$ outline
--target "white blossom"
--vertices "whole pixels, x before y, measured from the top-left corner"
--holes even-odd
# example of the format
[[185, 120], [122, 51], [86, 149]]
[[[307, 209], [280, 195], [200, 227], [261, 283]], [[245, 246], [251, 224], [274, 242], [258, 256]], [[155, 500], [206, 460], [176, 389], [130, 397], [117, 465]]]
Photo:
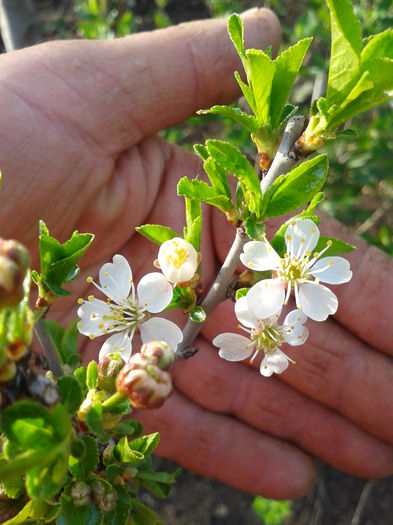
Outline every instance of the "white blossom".
[[229, 361], [240, 361], [251, 357], [251, 363], [261, 350], [265, 355], [260, 366], [260, 373], [267, 377], [275, 373], [282, 373], [288, 366], [289, 361], [295, 363], [279, 349], [284, 342], [294, 347], [303, 344], [308, 336], [308, 330], [304, 325], [307, 319], [306, 315], [298, 309], [290, 312], [286, 317], [282, 325], [278, 324], [279, 312], [267, 318], [259, 318], [248, 305], [247, 296], [238, 299], [235, 305], [235, 313], [240, 323], [239, 328], [248, 333], [248, 337], [233, 333], [224, 333], [219, 335], [213, 340], [213, 344], [219, 348], [219, 356]]
[[182, 340], [182, 332], [176, 324], [166, 319], [150, 315], [164, 310], [172, 300], [173, 293], [171, 285], [161, 273], [156, 272], [145, 275], [140, 281], [136, 289], [132, 277], [132, 271], [126, 259], [118, 254], [113, 257], [113, 263], [107, 263], [102, 266], [99, 273], [100, 286], [89, 277], [87, 281], [92, 283], [108, 297], [106, 301], [98, 299], [91, 295], [86, 302], [80, 298], [78, 313], [80, 319], [78, 326], [79, 332], [93, 339], [98, 336], [112, 334], [102, 345], [99, 355], [100, 360], [109, 352], [120, 352], [125, 361], [129, 360], [132, 350], [132, 339], [137, 329], [140, 331], [142, 342], [146, 343], [152, 340], [163, 340], [175, 351], [177, 346]]
[[161, 244], [158, 255], [158, 262], [161, 270], [170, 283], [179, 283], [189, 281], [194, 275], [198, 266], [198, 254], [194, 247], [188, 242], [182, 238], [176, 237]]
[[273, 277], [259, 282], [251, 288], [247, 296], [249, 307], [254, 310], [259, 317], [267, 317], [279, 310], [287, 303], [292, 290], [294, 290], [296, 306], [304, 312], [307, 316], [316, 321], [325, 321], [329, 315], [336, 312], [338, 305], [337, 297], [330, 289], [319, 283], [338, 284], [348, 282], [352, 276], [348, 261], [342, 257], [334, 256], [321, 257], [332, 244], [328, 242], [320, 253], [312, 253], [318, 242], [320, 234], [317, 225], [310, 219], [295, 219], [289, 225], [285, 234], [285, 241], [287, 250], [284, 257], [280, 257], [267, 240], [261, 241], [253, 241], [246, 243], [240, 258], [244, 265], [249, 268], [258, 271], [273, 270]]

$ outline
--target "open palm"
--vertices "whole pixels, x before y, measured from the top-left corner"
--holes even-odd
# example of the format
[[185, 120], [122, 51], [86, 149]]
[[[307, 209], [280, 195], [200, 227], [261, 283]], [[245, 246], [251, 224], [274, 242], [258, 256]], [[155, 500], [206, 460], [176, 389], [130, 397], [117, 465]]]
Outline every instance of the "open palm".
[[[119, 252], [128, 258], [137, 277], [152, 270], [151, 264], [158, 250], [133, 232], [140, 223], [163, 223], [180, 231], [184, 218], [183, 202], [175, 199], [176, 183], [181, 176], [193, 176], [201, 168], [196, 158], [154, 135], [161, 129], [185, 119], [198, 108], [227, 102], [237, 95], [232, 73], [239, 66], [226, 33], [224, 20], [198, 22], [108, 42], [54, 42], [0, 57], [0, 166], [3, 172], [0, 213], [1, 236], [20, 239], [35, 253], [39, 218], [44, 219], [53, 235], [64, 241], [74, 229], [95, 233], [97, 238], [82, 264], [82, 274], [96, 274], [99, 267]], [[352, 257], [355, 277], [341, 292], [337, 318], [322, 324], [312, 323], [309, 343], [295, 355], [297, 364], [279, 378], [264, 379], [251, 367], [220, 361], [209, 342], [219, 333], [233, 330], [233, 304], [222, 304], [207, 325], [197, 343], [201, 352], [175, 368], [174, 378], [177, 390], [161, 410], [139, 414], [147, 430], [160, 430], [162, 438], [160, 452], [185, 466], [245, 489], [272, 497], [297, 497], [310, 489], [315, 479], [315, 466], [310, 456], [317, 456], [339, 468], [358, 475], [376, 477], [393, 473], [393, 426], [387, 416], [392, 413], [393, 353], [393, 329], [388, 317], [392, 307], [392, 263], [384, 255], [354, 239], [333, 220], [325, 220], [330, 233], [343, 236], [360, 247]], [[206, 281], [212, 280], [234, 235], [228, 226], [208, 210], [204, 217], [203, 266]], [[245, 16], [247, 44], [258, 47], [277, 46], [280, 32], [275, 16], [265, 10], [253, 10]], [[73, 299], [60, 299], [56, 314], [65, 324], [75, 317], [75, 296], [87, 295], [87, 284], [82, 278], [73, 285]], [[98, 349], [91, 343], [82, 350], [91, 357]]]

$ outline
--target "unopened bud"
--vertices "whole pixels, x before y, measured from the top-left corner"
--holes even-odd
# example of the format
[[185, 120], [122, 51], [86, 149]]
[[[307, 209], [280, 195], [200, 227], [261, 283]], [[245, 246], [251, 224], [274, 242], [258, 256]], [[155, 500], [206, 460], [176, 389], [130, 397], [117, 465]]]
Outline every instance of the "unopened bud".
[[30, 256], [28, 251], [20, 242], [13, 240], [7, 240], [0, 238], [0, 255], [8, 259], [13, 261], [21, 271], [25, 274], [29, 266], [30, 262]]
[[94, 389], [90, 389], [85, 399], [78, 410], [77, 415], [79, 420], [84, 422], [86, 418], [86, 415], [95, 402], [105, 400], [107, 394], [103, 391], [99, 392]]
[[14, 342], [9, 344], [7, 348], [9, 357], [14, 360], [17, 361], [21, 359], [28, 354], [29, 350], [28, 346], [23, 342], [16, 341]]
[[72, 499], [75, 506], [87, 506], [91, 501], [91, 488], [84, 482], [80, 481], [76, 481], [72, 486], [70, 494]]
[[152, 359], [139, 353], [133, 356], [120, 372], [117, 378], [116, 383], [117, 390], [127, 396], [132, 406], [137, 409], [157, 408], [161, 406], [172, 391], [172, 382], [169, 373], [162, 370], [156, 365], [152, 363]]
[[0, 256], [0, 308], [13, 307], [17, 305], [24, 297], [24, 292], [23, 283], [26, 272], [20, 269], [14, 261], [3, 256]]
[[229, 223], [230, 224], [236, 226], [239, 224], [239, 217], [237, 212], [236, 209], [231, 209], [226, 211], [226, 216]]
[[116, 491], [112, 489], [108, 491], [103, 482], [96, 480], [92, 485], [92, 498], [95, 503], [99, 506], [103, 513], [109, 512], [115, 508], [116, 503], [117, 499], [117, 495]]
[[105, 355], [104, 358], [99, 361], [98, 368], [98, 386], [103, 390], [109, 393], [115, 392], [116, 388], [116, 378], [118, 374], [123, 367], [125, 363], [121, 357], [119, 353], [111, 353]]
[[174, 353], [167, 343], [163, 341], [152, 341], [143, 345], [140, 351], [142, 355], [151, 359], [154, 364], [163, 370], [169, 370], [174, 362]]

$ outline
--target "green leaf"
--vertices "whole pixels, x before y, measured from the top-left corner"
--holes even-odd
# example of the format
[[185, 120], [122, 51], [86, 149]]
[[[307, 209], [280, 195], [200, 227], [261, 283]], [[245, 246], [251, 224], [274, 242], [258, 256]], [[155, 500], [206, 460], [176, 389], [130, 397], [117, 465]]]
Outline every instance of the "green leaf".
[[127, 524], [130, 513], [131, 505], [134, 500], [131, 499], [131, 495], [128, 489], [120, 485], [116, 485], [115, 488], [117, 495], [116, 504], [115, 509], [104, 514], [104, 525], [122, 525]]
[[67, 365], [72, 356], [77, 356], [80, 362], [80, 358], [78, 350], [78, 342], [79, 332], [77, 326], [77, 320], [76, 320], [68, 326], [64, 333], [64, 336], [62, 341], [62, 345], [66, 360]]
[[200, 202], [205, 202], [219, 208], [220, 209], [225, 212], [232, 207], [231, 201], [225, 196], [220, 195], [210, 186], [206, 182], [196, 179], [190, 180], [186, 177], [184, 177], [179, 180], [177, 188], [177, 192], [179, 196], [183, 196]]
[[190, 287], [186, 287], [184, 288], [176, 285], [173, 289], [173, 296], [171, 302], [165, 310], [170, 310], [174, 308], [179, 308], [184, 311], [188, 312], [193, 309], [196, 303], [197, 297], [194, 289]]
[[118, 423], [115, 430], [116, 434], [129, 436], [134, 437], [139, 436], [142, 432], [143, 428], [140, 422], [135, 420], [129, 419], [124, 419]]
[[69, 293], [61, 288], [64, 283], [68, 282], [74, 278], [78, 272], [78, 268], [76, 264], [85, 253], [94, 239], [93, 234], [79, 234], [76, 230], [69, 240], [62, 244], [54, 238], [49, 235], [48, 229], [43, 221], [40, 221], [39, 247], [41, 262], [41, 282], [56, 295], [64, 295]]
[[98, 402], [94, 403], [87, 413], [85, 421], [90, 430], [94, 433], [98, 435], [103, 435], [103, 409], [101, 404], [98, 400]]
[[245, 59], [244, 36], [243, 24], [241, 18], [238, 14], [234, 13], [229, 18], [227, 27], [230, 38], [236, 49], [243, 62]]
[[164, 525], [164, 523], [154, 511], [141, 503], [137, 500], [133, 500], [133, 512], [130, 517], [130, 525]]
[[20, 478], [15, 478], [11, 480], [5, 481], [1, 481], [0, 486], [8, 498], [13, 499], [17, 499], [22, 496], [25, 490], [24, 489], [25, 485], [22, 477], [18, 477]]
[[195, 323], [201, 323], [205, 321], [206, 319], [206, 313], [201, 306], [195, 306], [191, 312], [189, 314], [189, 319]]
[[328, 163], [327, 156], [323, 154], [304, 162], [287, 174], [282, 178], [276, 180], [271, 187], [272, 190], [270, 200], [266, 212], [266, 217], [277, 216], [281, 216], [302, 206], [311, 200], [319, 191], [323, 187], [328, 171]]
[[249, 218], [244, 223], [245, 230], [249, 238], [253, 240], [261, 240], [263, 234], [265, 230], [265, 224], [263, 223], [259, 223], [254, 220]]
[[67, 410], [71, 415], [75, 413], [79, 408], [83, 400], [83, 394], [79, 382], [75, 377], [71, 376], [61, 376], [57, 381], [57, 385], [60, 391], [62, 399], [63, 404]]
[[246, 84], [242, 81], [240, 76], [238, 72], [236, 70], [234, 74], [234, 75], [242, 92], [254, 114], [257, 115], [257, 111], [255, 98], [254, 97], [253, 90]]
[[345, 98], [356, 82], [359, 74], [360, 54], [362, 46], [361, 30], [358, 22], [354, 14], [350, 0], [326, 0], [330, 11], [332, 40], [331, 49], [331, 57], [326, 98], [329, 106], [336, 104], [340, 104]]
[[148, 470], [144, 470], [140, 469], [136, 477], [140, 480], [142, 486], [147, 489], [151, 492], [156, 496], [160, 498], [166, 498], [169, 494], [174, 483], [176, 479], [181, 473], [181, 469], [179, 468], [172, 473], [162, 472], [156, 472]]
[[271, 98], [271, 125], [273, 129], [277, 127], [282, 119], [281, 117], [285, 103], [290, 93], [292, 87], [307, 51], [312, 41], [312, 38], [305, 38], [281, 53], [274, 62], [275, 66], [275, 73], [272, 81]]
[[251, 213], [255, 213], [258, 218], [262, 202], [262, 194], [258, 177], [253, 168], [247, 159], [237, 148], [226, 142], [218, 140], [207, 140], [206, 146], [211, 156], [217, 164], [237, 178], [244, 187], [245, 191], [243, 191], [245, 201]]
[[270, 101], [273, 79], [276, 67], [274, 62], [270, 59], [266, 53], [261, 50], [251, 49], [247, 49], [246, 54], [250, 69], [249, 77], [255, 101], [256, 114], [259, 126], [268, 125], [270, 124]]
[[304, 216], [311, 216], [313, 213], [316, 207], [324, 200], [325, 196], [326, 195], [322, 192], [318, 192], [313, 198], [305, 211], [300, 214], [302, 217], [302, 213], [304, 213]]
[[240, 298], [246, 296], [249, 290], [250, 289], [245, 287], [237, 290], [236, 293], [235, 297], [236, 301]]
[[117, 464], [111, 464], [106, 467], [106, 468], [105, 472], [107, 481], [112, 484], [116, 478], [124, 472], [124, 468], [121, 466]]
[[324, 252], [323, 257], [333, 256], [340, 255], [344, 253], [347, 253], [356, 249], [356, 247], [336, 238], [327, 236], [321, 235], [315, 248], [313, 251], [320, 252], [327, 246], [328, 242], [332, 245]]
[[361, 65], [363, 68], [367, 68], [367, 63], [374, 60], [378, 58], [393, 58], [393, 29], [388, 29], [383, 32], [371, 37], [367, 44], [362, 51], [361, 56]]
[[144, 458], [144, 453], [137, 450], [132, 449], [129, 444], [127, 437], [121, 438], [115, 447], [114, 454], [118, 457], [119, 461], [133, 465], [139, 465]]
[[298, 106], [294, 106], [293, 104], [286, 104], [283, 109], [281, 115], [279, 125], [281, 127], [283, 127], [289, 120], [291, 118], [296, 114], [298, 110]]
[[57, 520], [57, 525], [86, 525], [89, 511], [87, 506], [75, 506], [70, 496], [63, 493], [60, 498], [61, 507], [60, 508], [60, 514]]
[[209, 159], [204, 162], [204, 169], [209, 178], [212, 186], [218, 194], [223, 195], [231, 199], [231, 193], [228, 182], [227, 176], [225, 170], [220, 166], [210, 157]]
[[198, 154], [201, 158], [202, 160], [206, 160], [210, 157], [209, 156], [207, 149], [204, 145], [200, 144], [195, 144], [193, 147], [194, 150], [196, 154]]
[[52, 423], [50, 414], [41, 404], [30, 401], [19, 401], [5, 408], [2, 414], [1, 422], [2, 430], [9, 440], [24, 449], [40, 449], [53, 446], [56, 435]]
[[160, 438], [159, 432], [156, 432], [151, 434], [142, 436], [129, 442], [129, 446], [135, 451], [141, 452], [145, 456], [150, 455], [158, 445]]
[[192, 199], [185, 198], [186, 226], [184, 230], [184, 239], [192, 244], [194, 248], [198, 251], [200, 250], [201, 237], [202, 229], [202, 210], [200, 202]]
[[257, 119], [253, 116], [246, 113], [239, 108], [223, 105], [215, 105], [209, 109], [201, 110], [197, 111], [197, 114], [215, 114], [230, 118], [245, 128], [252, 133], [255, 133], [258, 129], [258, 123]]
[[91, 361], [88, 366], [87, 368], [86, 379], [86, 384], [89, 389], [94, 389], [97, 387], [98, 381], [98, 366], [96, 362], [95, 361]]
[[146, 224], [135, 228], [138, 233], [139, 233], [151, 241], [159, 245], [166, 241], [176, 237], [182, 237], [170, 228], [165, 226], [150, 224]]
[[22, 525], [28, 523], [29, 523], [28, 518], [31, 517], [32, 508], [33, 502], [29, 501], [14, 517], [4, 522], [3, 525]]
[[81, 367], [77, 368], [74, 372], [74, 377], [78, 380], [82, 390], [84, 396], [85, 394], [86, 396], [88, 389], [86, 383], [87, 371], [87, 367]]
[[52, 498], [63, 486], [67, 478], [68, 463], [66, 455], [63, 453], [56, 456], [51, 462], [44, 466], [39, 465], [29, 470], [26, 475], [26, 488], [30, 497], [36, 499], [43, 499], [47, 500]]
[[87, 478], [91, 472], [94, 472], [99, 461], [99, 455], [98, 446], [94, 438], [85, 435], [80, 438], [85, 446], [85, 452], [81, 458], [75, 458], [72, 454], [69, 458], [69, 469], [72, 474], [75, 478], [79, 480], [83, 480]]

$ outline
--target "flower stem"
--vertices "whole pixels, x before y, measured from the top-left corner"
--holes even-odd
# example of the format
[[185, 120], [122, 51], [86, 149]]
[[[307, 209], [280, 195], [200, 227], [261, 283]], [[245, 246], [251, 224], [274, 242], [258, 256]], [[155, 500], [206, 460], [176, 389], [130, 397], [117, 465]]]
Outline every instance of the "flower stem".
[[[232, 245], [222, 266], [214, 282], [201, 305], [207, 316], [212, 312], [221, 301], [225, 299], [228, 287], [235, 270], [244, 245], [248, 238], [245, 232], [242, 228], [237, 228], [236, 235]], [[176, 350], [175, 359], [179, 359], [187, 357], [196, 352], [190, 352], [190, 346], [200, 331], [205, 322], [198, 323], [188, 320], [183, 331], [183, 341]]]
[[35, 323], [34, 327], [34, 331], [44, 351], [49, 363], [49, 366], [55, 377], [61, 377], [64, 373], [59, 358], [58, 354], [45, 328], [44, 323], [44, 318], [42, 317]]
[[116, 392], [116, 393], [102, 403], [102, 405], [105, 411], [107, 411], [114, 407], [115, 407], [125, 401], [127, 398], [124, 394], [120, 392]]

